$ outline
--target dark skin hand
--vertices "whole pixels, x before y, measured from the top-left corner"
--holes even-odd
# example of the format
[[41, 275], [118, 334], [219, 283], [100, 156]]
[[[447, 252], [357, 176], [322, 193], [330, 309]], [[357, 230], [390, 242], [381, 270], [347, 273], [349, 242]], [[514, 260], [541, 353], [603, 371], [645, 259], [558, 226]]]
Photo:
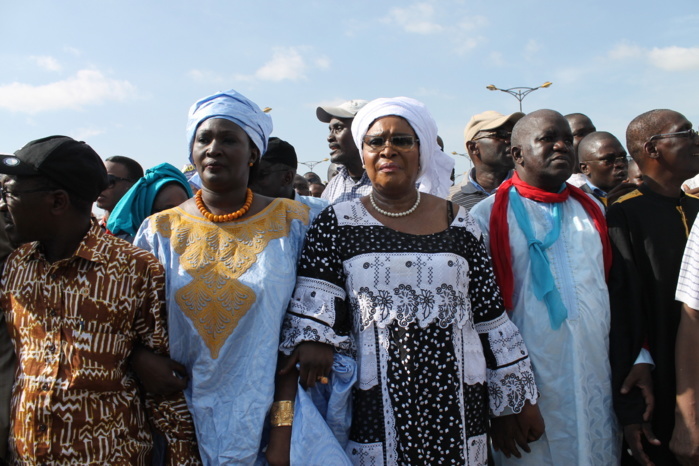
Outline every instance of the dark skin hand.
[[139, 345], [134, 348], [130, 360], [131, 366], [146, 391], [154, 394], [167, 396], [183, 390], [187, 387], [188, 379], [186, 368], [181, 364], [166, 356], [157, 355], [147, 348]]
[[545, 430], [545, 424], [540, 412], [538, 405], [533, 405], [527, 400], [520, 413], [498, 417], [491, 419], [491, 426], [490, 431], [493, 447], [497, 451], [502, 451], [508, 459], [513, 456], [521, 459], [521, 454], [517, 448], [518, 444], [526, 454], [532, 451], [528, 444], [537, 440], [542, 436]]
[[304, 389], [314, 387], [319, 377], [329, 377], [332, 369], [334, 351], [332, 346], [323, 343], [309, 342], [305, 342], [298, 345], [292, 354], [286, 361], [279, 374], [283, 375], [287, 374], [294, 369], [297, 363], [300, 363], [299, 378], [299, 382]]
[[[297, 383], [301, 384], [303, 388], [314, 387], [319, 377], [328, 377], [332, 369], [334, 350], [332, 346], [326, 344], [311, 342], [305, 342], [298, 345], [292, 354], [288, 357], [280, 354], [278, 362], [278, 369], [276, 378], [275, 401], [290, 400], [296, 400]], [[287, 466], [290, 461], [290, 455], [291, 427], [280, 426], [271, 428], [270, 439], [266, 452], [266, 458], [271, 466]], [[297, 362], [300, 366], [300, 370], [296, 369]]]
[[[278, 426], [276, 427], [271, 427], [269, 444], [268, 444], [265, 455], [270, 466], [286, 466], [290, 464], [290, 449], [292, 426]], [[295, 400], [299, 373], [294, 364], [288, 371], [282, 373], [280, 369], [286, 367], [291, 356], [286, 356], [280, 352], [278, 359], [277, 368], [278, 369], [275, 382], [275, 401]]]
[[644, 440], [653, 445], [660, 445], [661, 443], [656, 437], [652, 430], [650, 421], [654, 407], [654, 398], [651, 374], [651, 364], [635, 364], [622, 384], [621, 393], [628, 394], [632, 388], [636, 387], [640, 388], [646, 403], [646, 409], [643, 415], [643, 424], [632, 424], [624, 426], [624, 437], [629, 446], [633, 458], [640, 464], [646, 466], [653, 466], [654, 464], [646, 454], [643, 448], [643, 442]]

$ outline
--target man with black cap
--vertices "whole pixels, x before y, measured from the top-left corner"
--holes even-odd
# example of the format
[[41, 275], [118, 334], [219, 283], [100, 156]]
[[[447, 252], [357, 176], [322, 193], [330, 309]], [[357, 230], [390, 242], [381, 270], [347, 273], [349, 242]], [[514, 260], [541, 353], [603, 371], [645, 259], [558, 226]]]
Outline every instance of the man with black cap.
[[365, 100], [350, 100], [338, 106], [319, 106], [316, 111], [317, 118], [322, 122], [329, 124], [329, 134], [327, 138], [329, 145], [331, 162], [338, 165], [338, 174], [328, 183], [320, 198], [328, 200], [330, 204], [354, 199], [370, 194], [372, 185], [364, 170], [361, 159], [361, 155], [352, 138], [351, 129], [352, 122], [358, 111], [369, 102]]
[[310, 207], [312, 219], [328, 205], [328, 201], [307, 196], [298, 195], [294, 188], [294, 181], [298, 164], [297, 157], [294, 147], [288, 142], [272, 136], [268, 141], [268, 148], [261, 158], [259, 164], [257, 174], [250, 186], [253, 192], [266, 196], [284, 198], [296, 200]]
[[511, 134], [514, 124], [523, 117], [524, 113], [518, 112], [507, 115], [503, 115], [495, 111], [486, 111], [471, 118], [464, 131], [465, 147], [474, 166], [468, 175], [468, 181], [451, 188], [449, 199], [469, 210], [483, 199], [494, 193], [502, 182], [512, 176], [514, 165], [510, 152]]
[[[2, 277], [0, 304], [7, 317], [10, 336], [20, 364], [13, 392], [10, 452], [11, 461], [19, 463], [150, 464], [152, 437], [136, 379], [127, 366], [134, 345], [139, 344], [154, 352], [167, 355], [169, 347], [164, 313], [164, 272], [157, 260], [149, 253], [105, 233], [91, 217], [92, 204], [109, 183], [103, 162], [89, 145], [64, 136], [52, 136], [30, 142], [14, 154], [0, 157], [0, 172], [8, 175], [2, 184], [0, 209], [7, 223], [7, 231], [13, 243], [22, 244], [8, 258]], [[169, 397], [145, 394], [145, 402], [151, 423], [168, 439], [167, 455], [171, 462], [181, 464], [199, 461], [192, 420], [181, 392]]]

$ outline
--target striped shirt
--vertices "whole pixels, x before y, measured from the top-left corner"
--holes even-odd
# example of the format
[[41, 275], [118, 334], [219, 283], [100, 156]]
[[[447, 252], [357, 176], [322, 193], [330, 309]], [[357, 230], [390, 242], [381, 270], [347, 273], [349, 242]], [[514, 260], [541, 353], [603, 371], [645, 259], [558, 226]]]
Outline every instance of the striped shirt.
[[699, 217], [697, 217], [691, 230], [685, 249], [681, 266], [676, 293], [676, 300], [684, 303], [691, 308], [696, 310], [699, 309]]
[[343, 166], [338, 167], [338, 174], [330, 180], [325, 189], [321, 195], [321, 199], [328, 200], [330, 205], [359, 198], [368, 195], [371, 191], [372, 185], [365, 171], [359, 181], [355, 182], [349, 174], [348, 170]]

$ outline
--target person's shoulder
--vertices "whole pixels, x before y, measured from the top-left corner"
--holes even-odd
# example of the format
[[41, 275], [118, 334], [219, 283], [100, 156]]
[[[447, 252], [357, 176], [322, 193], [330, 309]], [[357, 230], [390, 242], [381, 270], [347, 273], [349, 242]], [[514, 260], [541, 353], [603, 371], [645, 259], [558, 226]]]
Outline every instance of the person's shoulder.
[[485, 217], [489, 217], [491, 211], [496, 197], [495, 195], [490, 195], [475, 204], [469, 211], [470, 215], [476, 218]]
[[113, 268], [111, 264], [119, 264], [126, 267], [125, 269], [121, 267], [114, 268], [122, 271], [129, 270], [140, 270], [153, 268], [157, 271], [160, 271], [162, 267], [156, 257], [150, 252], [132, 244], [120, 238], [104, 233], [100, 239], [100, 244], [97, 249], [94, 257], [95, 261], [106, 263], [108, 268]]

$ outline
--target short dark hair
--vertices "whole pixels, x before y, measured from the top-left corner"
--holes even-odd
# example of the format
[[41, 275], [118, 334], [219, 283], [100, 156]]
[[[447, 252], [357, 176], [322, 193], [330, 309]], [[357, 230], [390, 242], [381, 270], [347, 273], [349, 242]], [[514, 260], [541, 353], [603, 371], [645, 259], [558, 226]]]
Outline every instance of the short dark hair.
[[144, 175], [144, 171], [141, 165], [135, 160], [128, 157], [123, 156], [119, 155], [108, 157], [105, 161], [122, 164], [127, 170], [128, 178], [134, 182], [143, 177]]

